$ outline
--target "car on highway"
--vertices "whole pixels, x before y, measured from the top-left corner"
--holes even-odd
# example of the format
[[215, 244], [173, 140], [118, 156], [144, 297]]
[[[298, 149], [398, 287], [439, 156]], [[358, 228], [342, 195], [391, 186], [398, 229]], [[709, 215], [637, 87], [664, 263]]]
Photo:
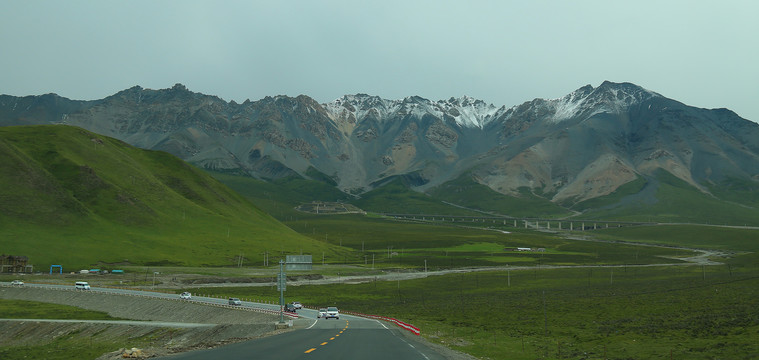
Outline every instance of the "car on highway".
[[292, 304], [295, 308], [296, 309], [302, 309], [302, 305], [301, 303], [296, 301], [297, 302], [292, 302]]
[[190, 292], [184, 292], [180, 294], [180, 299], [186, 300], [190, 300], [191, 298], [192, 297]]
[[296, 309], [297, 310], [293, 304], [289, 303], [285, 305], [284, 310], [285, 312], [296, 313]]
[[89, 284], [88, 283], [88, 282], [79, 281], [75, 283], [75, 289], [78, 290], [89, 290], [91, 289]]
[[318, 311], [317, 318], [321, 318], [325, 316], [327, 311], [327, 309], [325, 308], [320, 308]]
[[237, 306], [241, 306], [242, 305], [240, 300], [237, 298], [229, 298], [229, 302], [228, 300], [229, 305]]
[[324, 316], [326, 320], [327, 319], [332, 318], [339, 319], [339, 312], [338, 308], [334, 307], [328, 307]]
[[16, 286], [23, 286], [24, 284], [24, 282], [20, 280], [13, 280], [11, 283], [11, 285]]

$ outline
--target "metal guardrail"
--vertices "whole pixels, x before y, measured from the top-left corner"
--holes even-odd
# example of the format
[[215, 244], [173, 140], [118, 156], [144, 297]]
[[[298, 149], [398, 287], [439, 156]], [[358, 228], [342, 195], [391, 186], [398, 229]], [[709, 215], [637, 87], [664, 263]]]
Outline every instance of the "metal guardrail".
[[412, 325], [393, 318], [375, 315], [365, 314], [347, 311], [341, 311], [342, 313], [371, 319], [380, 320], [386, 321], [394, 323], [398, 326], [415, 334], [416, 335], [420, 335], [421, 331], [420, 329]]

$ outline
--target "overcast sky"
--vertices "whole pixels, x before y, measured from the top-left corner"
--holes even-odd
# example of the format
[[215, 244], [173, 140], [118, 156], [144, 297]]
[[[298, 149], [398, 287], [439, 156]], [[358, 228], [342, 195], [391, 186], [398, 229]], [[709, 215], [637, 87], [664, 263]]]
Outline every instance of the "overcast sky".
[[133, 86], [162, 90], [180, 82], [193, 91], [218, 96], [228, 101], [257, 100], [269, 95], [309, 95], [323, 104], [346, 94], [365, 93], [395, 100], [414, 95], [436, 100], [467, 95], [498, 105], [514, 106], [536, 98], [558, 98], [584, 85], [599, 86], [603, 81], [630, 82], [695, 107], [728, 108], [751, 120], [759, 122], [759, 1], [610, 1], [474, 1], [394, 1], [271, 1], [22, 1], [0, 0], [0, 94], [20, 96], [53, 93], [76, 100], [99, 99]]

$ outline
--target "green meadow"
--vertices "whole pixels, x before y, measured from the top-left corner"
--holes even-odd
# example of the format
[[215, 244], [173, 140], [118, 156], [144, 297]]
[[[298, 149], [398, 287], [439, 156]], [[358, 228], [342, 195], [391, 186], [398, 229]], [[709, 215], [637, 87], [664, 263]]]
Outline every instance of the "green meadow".
[[209, 175], [164, 152], [141, 150], [114, 139], [69, 126], [0, 127], [0, 253], [27, 256], [38, 271], [59, 263], [67, 271], [91, 268], [120, 268], [127, 265], [232, 266], [238, 263], [240, 254], [251, 256], [268, 251], [286, 252], [296, 248], [311, 252], [337, 254], [346, 251], [303, 236], [283, 225], [248, 200]]
[[0, 312], [4, 318], [17, 319], [69, 319], [92, 320], [119, 320], [119, 318], [115, 318], [103, 312], [82, 309], [72, 306], [47, 303], [23, 300], [14, 300], [0, 299]]
[[[755, 310], [759, 304], [759, 263], [753, 255], [759, 238], [759, 230], [689, 225], [621, 227], [586, 231], [541, 232], [498, 222], [449, 223], [418, 220], [412, 221], [376, 216], [306, 214], [279, 204], [279, 220], [305, 236], [354, 250], [331, 265], [320, 266], [316, 255], [314, 273], [371, 276], [396, 271], [430, 271], [478, 267], [492, 270], [431, 276], [412, 280], [288, 287], [286, 301], [298, 300], [312, 307], [336, 305], [343, 310], [394, 317], [418, 326], [427, 339], [484, 359], [714, 359], [718, 358], [749, 359], [759, 356], [759, 316]], [[278, 295], [273, 287], [239, 287], [231, 288], [187, 288], [192, 292], [277, 301]], [[685, 263], [683, 259], [697, 254], [687, 248], [724, 249], [722, 256], [710, 259], [723, 264], [704, 266]], [[515, 252], [516, 247], [544, 248], [542, 252]]]
[[[702, 359], [726, 358], [749, 359], [759, 354], [759, 315], [755, 310], [759, 304], [759, 273], [756, 268], [730, 271], [727, 266], [709, 267], [620, 267], [560, 269], [533, 269], [452, 274], [405, 281], [372, 281], [361, 284], [338, 284], [315, 286], [289, 286], [286, 292], [286, 301], [298, 300], [312, 307], [335, 305], [346, 311], [394, 317], [419, 327], [427, 339], [484, 359], [638, 359], [673, 358]], [[197, 293], [277, 301], [277, 291], [269, 287], [223, 288], [187, 289]]]

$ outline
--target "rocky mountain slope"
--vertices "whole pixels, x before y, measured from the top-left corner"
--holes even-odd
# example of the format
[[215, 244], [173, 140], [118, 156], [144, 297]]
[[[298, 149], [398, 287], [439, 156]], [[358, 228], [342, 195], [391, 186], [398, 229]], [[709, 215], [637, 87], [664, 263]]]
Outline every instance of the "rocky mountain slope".
[[477, 182], [503, 194], [514, 195], [525, 189], [557, 203], [574, 203], [607, 195], [638, 178], [651, 178], [662, 169], [705, 193], [728, 180], [759, 182], [759, 126], [725, 109], [708, 110], [691, 107], [629, 83], [605, 82], [597, 87], [585, 86], [561, 98], [549, 100], [538, 99], [513, 107], [499, 107], [466, 97], [435, 101], [414, 96], [395, 101], [362, 94], [344, 96], [324, 105], [306, 96], [275, 96], [239, 104], [191, 91], [179, 84], [170, 89], [153, 90], [134, 87], [97, 101], [72, 101], [52, 94], [23, 97], [0, 96], [0, 125], [66, 123], [120, 139], [139, 147], [164, 150], [205, 169], [241, 173], [267, 180], [294, 175], [331, 180], [340, 190], [357, 195], [400, 175], [418, 189], [425, 190], [467, 174]]

